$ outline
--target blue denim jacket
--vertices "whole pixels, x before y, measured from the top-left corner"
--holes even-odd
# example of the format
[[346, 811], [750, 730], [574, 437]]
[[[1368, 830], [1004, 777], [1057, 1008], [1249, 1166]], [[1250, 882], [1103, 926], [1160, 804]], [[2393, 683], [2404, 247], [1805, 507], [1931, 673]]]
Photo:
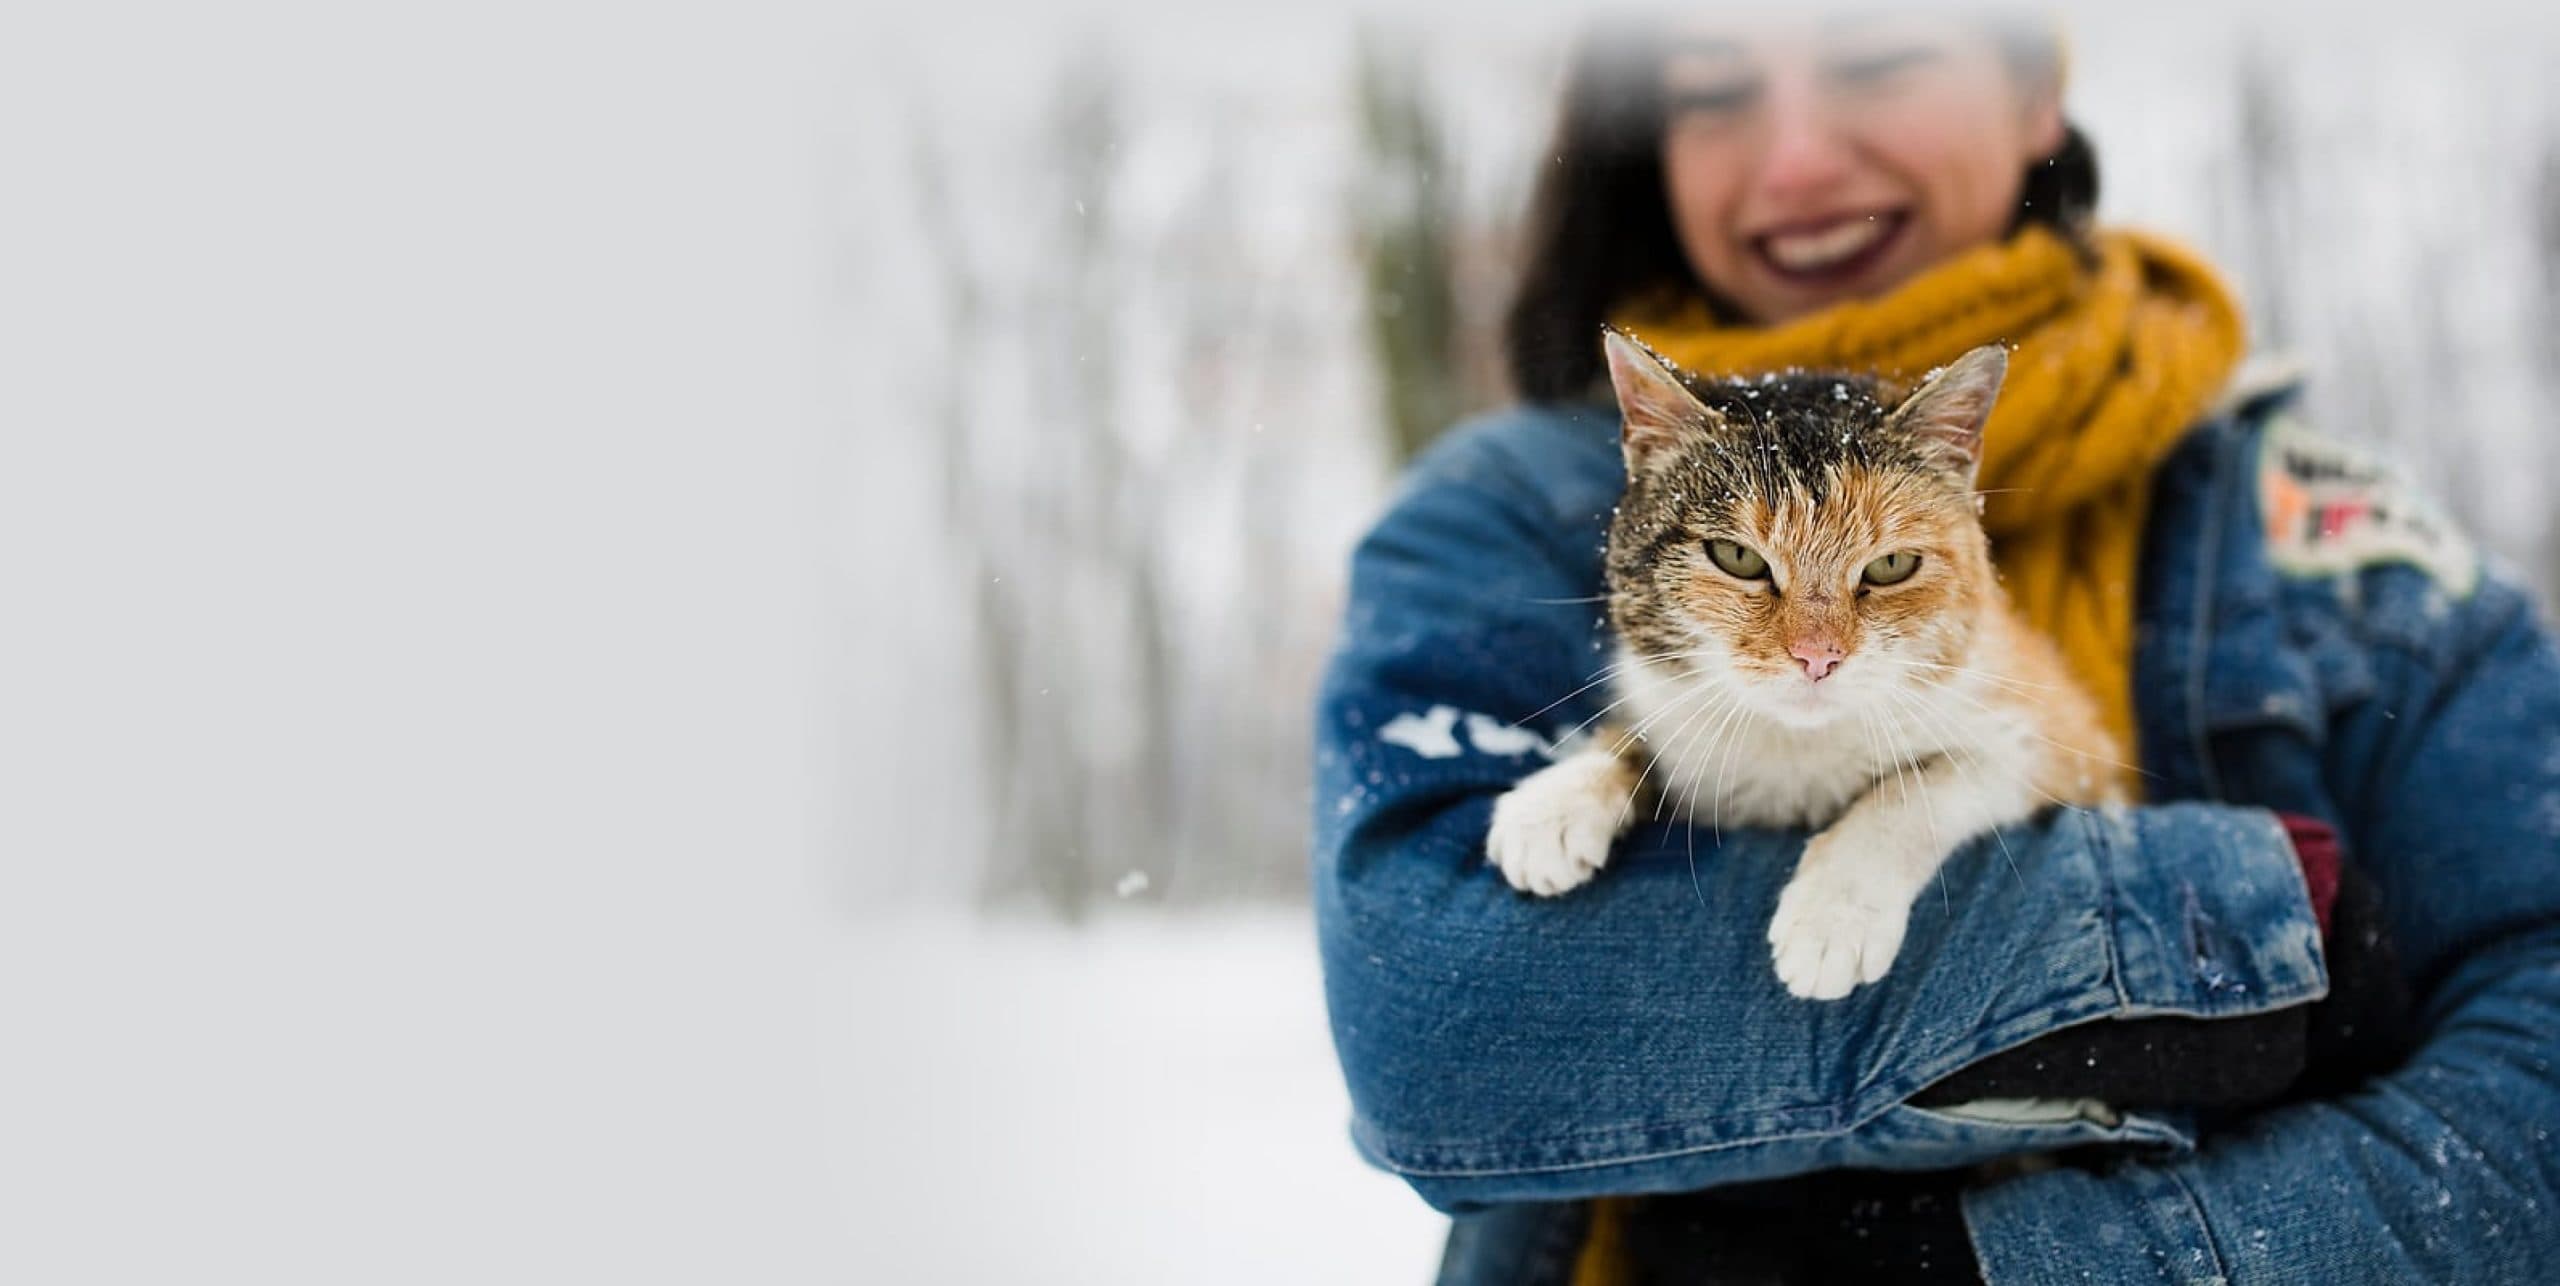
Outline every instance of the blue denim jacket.
[[[1839, 1167], [1938, 1168], [2080, 1144], [2120, 1144], [2120, 1164], [2019, 1176], [1966, 1194], [1963, 1213], [1990, 1283], [2209, 1281], [2560, 1282], [2560, 770], [2560, 658], [2526, 596], [2468, 559], [2402, 557], [2389, 540], [2286, 546], [2268, 533], [2287, 408], [2277, 395], [2202, 425], [2159, 470], [2139, 598], [2137, 705], [2148, 805], [2118, 811], [2059, 811], [1951, 857], [1940, 894], [1922, 896], [1891, 976], [1836, 1003], [1791, 999], [1774, 978], [1762, 933], [1803, 837], [1653, 821], [1631, 831], [1598, 881], [1552, 902], [1518, 896], [1480, 858], [1492, 800], [1601, 704], [1600, 546], [1623, 479], [1611, 407], [1523, 407], [1459, 429], [1428, 453], [1355, 556], [1346, 620], [1318, 707], [1314, 889], [1330, 1014], [1362, 1154], [1450, 1213], [1489, 1212], [1470, 1261], [1486, 1280], [1529, 1280], [1534, 1255], [1570, 1255], [1571, 1200], [1687, 1190]], [[2286, 837], [2269, 809], [2325, 818], [2381, 890], [2417, 1002], [2421, 1044], [2406, 1065], [2341, 1098], [2275, 1109], [2208, 1134], [2192, 1119], [2079, 1102], [2026, 1121], [1904, 1102], [1953, 1069], [2074, 1023], [2151, 1015], [2231, 1016], [2308, 1003], [2327, 988], [2318, 928]]]

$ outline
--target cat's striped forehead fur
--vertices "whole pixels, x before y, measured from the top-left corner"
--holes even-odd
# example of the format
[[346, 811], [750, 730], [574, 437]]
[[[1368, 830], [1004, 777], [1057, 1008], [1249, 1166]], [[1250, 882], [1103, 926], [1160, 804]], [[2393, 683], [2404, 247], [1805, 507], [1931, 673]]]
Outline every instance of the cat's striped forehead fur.
[[1619, 523], [1642, 538], [1624, 543], [1628, 556], [1646, 556], [1655, 540], [1674, 538], [1707, 511], [1795, 498], [1821, 505], [1846, 480], [1897, 474], [1918, 478], [1931, 471], [1918, 443], [1907, 434], [1887, 430], [1888, 407], [1875, 380], [1851, 375], [1792, 372], [1745, 380], [1714, 381], [1683, 374], [1680, 382], [1715, 421], [1700, 421], [1696, 434], [1641, 477], [1631, 476], [1628, 502], [1620, 504]]

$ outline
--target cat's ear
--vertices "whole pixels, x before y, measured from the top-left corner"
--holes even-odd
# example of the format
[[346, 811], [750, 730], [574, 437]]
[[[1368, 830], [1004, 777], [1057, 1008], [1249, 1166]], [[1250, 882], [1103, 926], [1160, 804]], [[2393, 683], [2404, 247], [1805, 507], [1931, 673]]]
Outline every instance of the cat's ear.
[[1933, 374], [1890, 415], [1887, 426], [1909, 432], [1933, 461], [1970, 481], [1979, 463], [1982, 431], [2005, 376], [2009, 355], [1999, 344], [1979, 346]]
[[1691, 394], [1663, 360], [1620, 331], [1606, 329], [1603, 340], [1609, 373], [1622, 413], [1622, 442], [1630, 477], [1668, 459], [1672, 450], [1688, 437], [1721, 424], [1720, 418]]

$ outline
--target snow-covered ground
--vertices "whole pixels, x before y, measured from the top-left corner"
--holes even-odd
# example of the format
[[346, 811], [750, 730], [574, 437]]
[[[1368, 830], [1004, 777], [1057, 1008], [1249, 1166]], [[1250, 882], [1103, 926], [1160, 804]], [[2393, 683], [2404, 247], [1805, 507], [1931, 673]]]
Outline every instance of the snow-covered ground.
[[1266, 909], [1171, 922], [1132, 915], [1078, 928], [969, 920], [948, 912], [863, 924], [826, 959], [819, 1020], [831, 1167], [867, 1280], [972, 1283], [1420, 1283], [1429, 1281], [1446, 1224], [1397, 1180], [1363, 1166], [1347, 1142], [1345, 1096], [1328, 1044], [1311, 934], [1303, 914]]

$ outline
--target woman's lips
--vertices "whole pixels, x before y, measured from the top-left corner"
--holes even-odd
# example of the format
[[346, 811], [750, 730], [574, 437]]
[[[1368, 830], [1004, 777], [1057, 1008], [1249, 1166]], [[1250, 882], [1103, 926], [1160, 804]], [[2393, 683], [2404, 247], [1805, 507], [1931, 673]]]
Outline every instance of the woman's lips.
[[1764, 268], [1790, 283], [1817, 288], [1851, 283], [1889, 253], [1908, 223], [1906, 212], [1895, 210], [1849, 216], [1762, 234], [1750, 241]]

